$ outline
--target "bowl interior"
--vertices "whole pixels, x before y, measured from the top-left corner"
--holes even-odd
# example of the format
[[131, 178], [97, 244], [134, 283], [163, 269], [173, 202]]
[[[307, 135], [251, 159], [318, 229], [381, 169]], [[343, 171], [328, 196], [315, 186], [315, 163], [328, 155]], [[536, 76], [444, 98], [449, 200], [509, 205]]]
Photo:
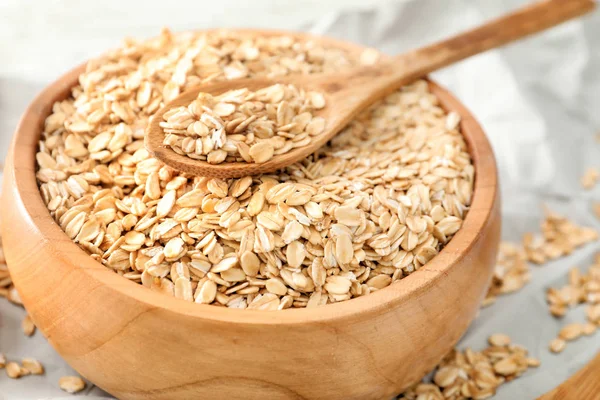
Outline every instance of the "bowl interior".
[[[369, 295], [310, 309], [288, 309], [277, 312], [232, 309], [191, 303], [157, 293], [119, 276], [91, 258], [73, 242], [63, 240], [59, 245], [48, 240], [47, 246], [56, 246], [56, 253], [64, 252], [77, 257], [77, 261], [90, 278], [132, 297], [154, 308], [165, 308], [182, 314], [208, 319], [250, 324], [290, 324], [349, 318], [359, 318], [363, 312], [382, 312], [416, 295], [444, 277], [445, 272], [465, 256], [485, 225], [489, 223], [495, 203], [497, 187], [497, 174], [494, 156], [489, 143], [482, 129], [467, 109], [447, 91], [430, 80], [430, 89], [439, 99], [444, 110], [457, 112], [461, 117], [461, 130], [469, 147], [476, 173], [471, 207], [461, 228], [440, 253], [419, 270], [383, 289]], [[45, 118], [50, 113], [53, 102], [66, 98], [77, 81], [80, 73], [84, 71], [85, 65], [81, 65], [64, 75], [41, 92], [26, 110], [16, 131], [11, 151], [17, 191], [21, 205], [40, 234], [48, 238], [56, 237], [67, 238], [57, 223], [48, 223], [52, 219], [41, 197], [35, 178], [35, 155]], [[364, 48], [358, 45], [336, 40], [299, 33], [245, 30], [244, 32], [255, 35], [272, 35], [285, 34], [308, 40], [317, 40], [325, 44], [342, 48], [357, 56]]]

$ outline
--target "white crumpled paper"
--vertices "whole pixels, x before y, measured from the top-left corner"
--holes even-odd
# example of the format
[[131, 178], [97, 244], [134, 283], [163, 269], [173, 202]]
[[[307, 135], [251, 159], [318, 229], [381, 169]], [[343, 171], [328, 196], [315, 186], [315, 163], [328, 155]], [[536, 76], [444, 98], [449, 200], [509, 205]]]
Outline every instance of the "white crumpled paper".
[[[255, 27], [304, 30], [350, 40], [394, 54], [446, 37], [526, 3], [521, 0], [448, 0], [381, 1], [337, 0], [256, 1], [230, 0], [209, 3], [190, 0], [173, 2], [171, 7], [141, 0], [92, 2], [3, 0], [0, 4], [0, 114], [0, 152], [4, 155], [19, 116], [28, 102], [42, 87], [76, 64], [119, 43], [120, 38], [127, 35], [141, 37], [155, 35], [164, 24], [178, 30], [213, 27]], [[538, 231], [544, 203], [579, 223], [600, 229], [600, 223], [590, 211], [593, 198], [600, 200], [600, 187], [590, 191], [581, 190], [579, 178], [588, 166], [599, 166], [600, 144], [593, 139], [600, 126], [600, 12], [582, 21], [571, 22], [510, 47], [480, 55], [434, 74], [434, 78], [450, 89], [470, 108], [486, 130], [494, 147], [500, 168], [504, 220], [503, 239], [517, 241], [525, 231]], [[482, 311], [458, 346], [479, 349], [485, 346], [487, 336], [496, 332], [505, 332], [542, 361], [542, 365], [499, 389], [496, 399], [532, 399], [553, 388], [590, 360], [600, 349], [600, 333], [571, 342], [563, 353], [554, 356], [547, 349], [548, 343], [565, 323], [584, 320], [583, 309], [572, 310], [561, 322], [548, 315], [544, 294], [546, 287], [565, 284], [568, 269], [573, 266], [587, 267], [600, 247], [599, 242], [576, 251], [570, 256], [533, 269], [533, 281], [518, 293], [501, 297], [494, 305]], [[39, 332], [32, 338], [25, 338], [19, 327], [25, 311], [0, 300], [0, 350], [10, 358], [34, 357], [42, 361], [46, 369], [46, 375], [12, 380], [0, 372], [0, 400], [64, 397], [57, 384], [60, 376], [73, 372], [48, 344]], [[110, 397], [99, 389], [90, 386], [81, 395]]]

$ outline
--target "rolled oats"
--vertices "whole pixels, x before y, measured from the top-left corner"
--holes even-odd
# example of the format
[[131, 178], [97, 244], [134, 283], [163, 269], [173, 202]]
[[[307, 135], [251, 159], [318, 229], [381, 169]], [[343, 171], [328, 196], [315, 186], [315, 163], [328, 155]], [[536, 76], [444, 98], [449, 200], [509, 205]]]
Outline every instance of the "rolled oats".
[[[22, 305], [21, 299], [13, 284], [4, 255], [2, 244], [2, 239], [0, 235], [0, 297], [5, 297], [11, 302], [18, 305]], [[1, 219], [0, 221], [0, 231], [1, 229]], [[30, 327], [27, 323], [27, 328], [31, 328]], [[25, 325], [23, 325], [24, 331], [25, 329]], [[27, 329], [27, 333], [30, 330]]]
[[600, 202], [594, 202], [592, 205], [592, 210], [594, 214], [597, 218], [600, 218]]
[[597, 325], [591, 322], [586, 322], [588, 323], [583, 324], [581, 332], [585, 335], [588, 336], [594, 334], [597, 329]]
[[[528, 368], [540, 366], [540, 360], [526, 356], [528, 352], [523, 347], [510, 344], [511, 340], [507, 335], [497, 334], [489, 337], [490, 346], [482, 351], [475, 352], [468, 348], [464, 351], [452, 350], [435, 369], [432, 383], [422, 382], [415, 385], [400, 395], [397, 399], [416, 400], [428, 399], [439, 400], [450, 399], [459, 400], [488, 398], [494, 395], [498, 387], [505, 383], [517, 378], [526, 372]], [[493, 344], [500, 342], [506, 344]]]
[[598, 239], [598, 232], [592, 228], [579, 226], [566, 218], [546, 209], [546, 217], [541, 226], [542, 235], [540, 236], [529, 233], [524, 236], [523, 243], [528, 261], [538, 264], [542, 264], [546, 262], [569, 254], [577, 248], [585, 244]]
[[582, 304], [586, 305], [585, 313], [587, 322], [583, 323], [571, 323], [562, 327], [558, 333], [558, 337], [550, 343], [550, 349], [554, 352], [561, 352], [566, 346], [566, 342], [575, 340], [584, 335], [591, 335], [595, 334], [598, 326], [600, 326], [600, 252], [594, 257], [594, 263], [588, 268], [587, 272], [582, 273], [580, 269], [575, 267], [570, 270], [568, 276], [568, 282], [565, 286], [557, 288], [549, 288], [546, 292], [546, 299], [548, 303], [550, 313], [554, 316], [560, 318], [566, 315], [569, 309]]
[[562, 328], [559, 333], [559, 337], [564, 340], [569, 341], [574, 340], [581, 336], [583, 332], [583, 325], [578, 323], [574, 323], [567, 325]]
[[86, 385], [85, 381], [79, 377], [75, 376], [64, 376], [59, 379], [59, 388], [68, 393], [73, 394], [80, 392], [85, 389]]
[[36, 328], [34, 324], [29, 315], [26, 315], [22, 322], [22, 329], [25, 335], [28, 336], [32, 336], [35, 332]]
[[273, 157], [310, 143], [310, 137], [321, 133], [325, 125], [323, 118], [314, 116], [315, 112], [325, 106], [325, 99], [321, 93], [306, 92], [292, 85], [277, 84], [254, 91], [247, 89], [232, 90], [215, 96], [205, 93], [199, 93], [198, 97], [188, 105], [171, 109], [163, 115], [163, 120], [159, 124], [165, 135], [163, 143], [177, 153], [198, 160], [206, 161], [212, 164], [219, 164], [225, 162], [245, 162], [264, 163]]
[[[194, 302], [234, 308], [270, 310], [323, 305], [365, 295], [384, 288], [415, 271], [432, 259], [462, 226], [473, 192], [474, 170], [456, 113], [446, 114], [424, 80], [400, 89], [361, 114], [327, 145], [309, 157], [274, 174], [225, 180], [188, 176], [151, 157], [142, 144], [148, 119], [165, 103], [182, 92], [207, 81], [255, 76], [277, 76], [337, 71], [361, 62], [344, 51], [282, 36], [254, 37], [234, 32], [172, 34], [166, 30], [158, 38], [140, 42], [131, 41], [97, 60], [90, 61], [71, 97], [56, 103], [46, 122], [37, 157], [40, 192], [53, 218], [77, 245], [115, 273], [158, 292]], [[327, 105], [320, 93], [303, 93], [281, 84], [256, 94], [240, 91], [212, 98], [202, 97], [185, 109], [166, 113], [168, 135], [182, 136], [181, 149], [220, 162], [236, 157], [248, 161], [263, 161], [274, 155], [301, 145], [324, 129], [325, 121], [311, 113]], [[364, 62], [374, 61], [370, 51]]]

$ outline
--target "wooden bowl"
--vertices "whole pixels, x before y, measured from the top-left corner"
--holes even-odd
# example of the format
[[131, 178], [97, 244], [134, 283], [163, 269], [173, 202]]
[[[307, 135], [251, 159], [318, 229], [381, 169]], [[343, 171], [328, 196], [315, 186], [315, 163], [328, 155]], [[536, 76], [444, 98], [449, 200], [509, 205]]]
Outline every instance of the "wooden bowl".
[[[4, 248], [14, 282], [33, 321], [61, 356], [82, 375], [103, 389], [121, 399], [171, 399], [175, 398], [216, 399], [380, 399], [396, 395], [430, 371], [457, 342], [477, 313], [491, 278], [500, 234], [500, 207], [495, 160], [489, 143], [475, 119], [451, 94], [432, 82], [431, 88], [446, 109], [458, 112], [462, 117], [461, 125], [473, 158], [476, 174], [473, 202], [462, 228], [440, 253], [421, 269], [391, 286], [367, 296], [314, 309], [290, 309], [276, 312], [230, 309], [191, 303], [158, 294], [119, 276], [92, 259], [68, 238], [50, 216], [42, 200], [35, 178], [35, 152], [44, 121], [55, 101], [66, 98], [84, 67], [80, 66], [66, 74], [42, 91], [25, 112], [16, 131], [4, 176], [2, 218]], [[357, 52], [363, 50], [359, 46], [324, 38], [312, 38]], [[307, 34], [291, 34], [308, 39]]]

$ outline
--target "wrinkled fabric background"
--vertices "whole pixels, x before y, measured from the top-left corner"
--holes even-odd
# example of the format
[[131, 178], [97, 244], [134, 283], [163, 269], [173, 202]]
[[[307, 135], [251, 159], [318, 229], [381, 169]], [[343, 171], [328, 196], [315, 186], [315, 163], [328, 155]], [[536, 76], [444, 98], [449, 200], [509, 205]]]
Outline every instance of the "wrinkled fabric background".
[[[71, 67], [119, 43], [123, 36], [145, 37], [155, 35], [165, 25], [177, 31], [213, 27], [249, 27], [303, 30], [349, 40], [393, 54], [446, 37], [526, 3], [522, 0], [393, 0], [368, 2], [357, 0], [277, 0], [223, 0], [211, 3], [188, 0], [168, 2], [105, 0], [101, 2], [80, 2], [73, 0], [1, 0], [0, 5], [0, 156], [3, 160], [19, 116], [36, 93]], [[503, 200], [504, 240], [518, 241], [524, 232], [539, 230], [543, 203], [581, 224], [600, 228], [600, 223], [591, 212], [591, 200], [600, 200], [600, 187], [590, 191], [581, 190], [579, 178], [588, 166], [600, 167], [600, 145], [593, 137], [600, 129], [600, 15], [598, 11], [582, 21], [571, 22], [507, 48], [480, 55], [434, 74], [434, 78], [447, 87], [472, 110], [485, 129], [494, 147], [500, 170]], [[550, 354], [546, 346], [563, 324], [584, 320], [583, 308], [574, 309], [560, 322], [549, 316], [544, 298], [544, 288], [566, 284], [566, 273], [571, 266], [587, 267], [600, 247], [600, 242], [579, 249], [568, 257], [533, 269], [533, 281], [517, 294], [501, 297], [494, 305], [483, 310], [460, 343], [460, 347], [483, 348], [488, 335], [497, 332], [507, 333], [542, 361], [542, 366], [526, 373], [523, 377], [500, 388], [496, 399], [532, 399], [553, 388], [589, 361], [600, 349], [600, 332], [572, 343], [559, 355]], [[73, 372], [48, 344], [39, 332], [32, 338], [25, 338], [20, 329], [23, 311], [0, 300], [0, 350], [10, 359], [35, 356], [47, 368], [44, 376], [11, 380], [0, 372], [0, 399], [35, 399], [64, 397], [57, 384], [59, 377]], [[89, 386], [81, 395], [110, 397], [97, 388]]]

